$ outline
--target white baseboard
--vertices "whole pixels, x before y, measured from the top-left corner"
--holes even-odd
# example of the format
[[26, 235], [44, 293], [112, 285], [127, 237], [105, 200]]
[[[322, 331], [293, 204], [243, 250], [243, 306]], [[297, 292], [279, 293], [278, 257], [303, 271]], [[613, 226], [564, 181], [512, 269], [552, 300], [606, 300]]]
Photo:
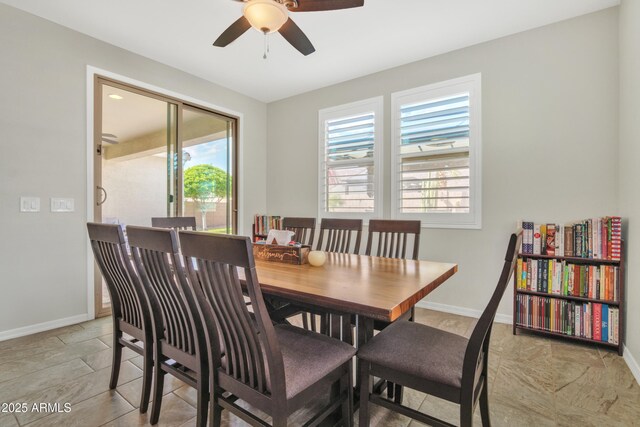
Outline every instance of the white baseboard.
[[[463, 307], [444, 304], [427, 301], [420, 301], [415, 305], [418, 307], [424, 308], [432, 310], [455, 314], [469, 317], [478, 318], [482, 315], [482, 311]], [[512, 316], [503, 314], [497, 313], [495, 317], [495, 322], [507, 324], [512, 324]]]
[[635, 378], [637, 383], [640, 384], [640, 366], [629, 350], [626, 346], [624, 346], [623, 357], [627, 365]]
[[0, 331], [0, 341], [3, 341], [37, 333], [70, 325], [80, 323], [89, 320], [89, 314], [82, 314], [74, 316], [27, 326], [5, 331]]

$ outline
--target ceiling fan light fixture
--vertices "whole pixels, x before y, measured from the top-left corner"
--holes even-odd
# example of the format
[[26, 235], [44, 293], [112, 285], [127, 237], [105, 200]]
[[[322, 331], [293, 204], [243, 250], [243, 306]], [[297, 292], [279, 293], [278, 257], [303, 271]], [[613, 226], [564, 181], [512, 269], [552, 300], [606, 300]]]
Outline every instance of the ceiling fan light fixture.
[[284, 5], [274, 0], [248, 0], [245, 5], [243, 11], [244, 16], [254, 28], [263, 33], [271, 33], [279, 30], [288, 19], [288, 11]]

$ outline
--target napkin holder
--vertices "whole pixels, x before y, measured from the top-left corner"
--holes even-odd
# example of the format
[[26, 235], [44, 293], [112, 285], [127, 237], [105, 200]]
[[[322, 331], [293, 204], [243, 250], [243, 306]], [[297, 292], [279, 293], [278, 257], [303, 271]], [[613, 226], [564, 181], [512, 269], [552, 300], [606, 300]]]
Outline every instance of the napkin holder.
[[308, 264], [308, 255], [311, 249], [311, 247], [307, 245], [297, 246], [292, 246], [268, 244], [263, 244], [253, 243], [253, 250], [254, 258], [257, 260], [297, 265]]

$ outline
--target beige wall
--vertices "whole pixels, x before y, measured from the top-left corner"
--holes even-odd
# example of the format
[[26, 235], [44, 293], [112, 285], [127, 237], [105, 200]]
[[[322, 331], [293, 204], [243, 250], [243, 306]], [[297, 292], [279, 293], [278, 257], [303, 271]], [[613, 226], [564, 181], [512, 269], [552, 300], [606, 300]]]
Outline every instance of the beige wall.
[[[318, 149], [318, 109], [384, 95], [384, 215], [389, 218], [390, 184], [390, 93], [475, 73], [482, 73], [483, 161], [483, 228], [479, 230], [423, 229], [420, 258], [459, 262], [459, 273], [429, 297], [429, 301], [474, 310], [482, 309], [496, 284], [508, 237], [519, 219], [562, 222], [617, 212], [617, 178], [618, 42], [617, 9], [613, 8], [413, 63], [269, 104], [267, 195], [269, 214], [317, 216]], [[512, 304], [508, 291], [498, 312], [510, 316]]]
[[635, 360], [636, 378], [640, 375], [640, 310], [640, 289], [637, 284], [640, 273], [640, 265], [637, 260], [640, 253], [640, 192], [638, 188], [640, 181], [640, 117], [640, 3], [636, 0], [623, 0], [620, 7], [620, 148], [619, 152], [620, 164], [620, 206], [622, 215], [626, 218], [625, 226], [627, 273], [627, 321], [626, 346]]
[[[87, 314], [87, 239], [85, 226], [86, 216], [86, 72], [89, 65], [232, 110], [243, 114], [245, 123], [241, 150], [243, 158], [244, 208], [240, 220], [248, 232], [253, 214], [265, 210], [266, 140], [266, 104], [193, 76], [7, 6], [0, 3], [0, 79], [2, 90], [0, 98], [0, 218], [3, 232], [0, 241], [0, 333], [31, 325]], [[71, 197], [75, 199], [76, 212], [67, 214], [51, 214], [48, 209], [49, 197]], [[19, 196], [40, 196], [43, 207], [41, 213], [19, 214]]]

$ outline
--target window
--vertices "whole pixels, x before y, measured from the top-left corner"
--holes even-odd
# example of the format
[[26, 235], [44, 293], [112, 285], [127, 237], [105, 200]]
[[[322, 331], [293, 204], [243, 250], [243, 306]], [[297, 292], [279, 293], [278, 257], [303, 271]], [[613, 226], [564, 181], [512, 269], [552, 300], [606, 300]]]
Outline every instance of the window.
[[382, 111], [382, 96], [346, 105], [321, 110], [319, 114], [319, 217], [367, 218], [379, 216], [381, 200], [381, 186], [379, 169]]
[[397, 218], [420, 219], [424, 226], [447, 228], [481, 228], [481, 156], [480, 74], [457, 79], [392, 94], [392, 215]]

